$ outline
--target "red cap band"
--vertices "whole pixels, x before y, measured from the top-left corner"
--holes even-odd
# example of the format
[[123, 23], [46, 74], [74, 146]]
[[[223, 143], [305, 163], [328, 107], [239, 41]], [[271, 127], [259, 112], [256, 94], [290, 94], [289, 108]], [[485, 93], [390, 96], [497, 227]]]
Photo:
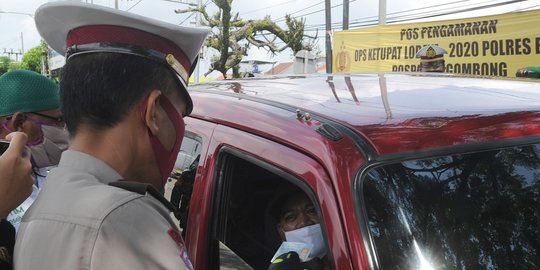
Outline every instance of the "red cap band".
[[172, 54], [177, 60], [187, 71], [191, 71], [191, 63], [182, 50], [172, 42], [162, 37], [143, 31], [127, 27], [110, 25], [90, 25], [76, 28], [71, 30], [68, 34], [66, 43], [66, 47], [69, 48], [74, 45], [79, 45], [95, 43], [115, 43], [133, 45], [157, 51], [166, 54]]

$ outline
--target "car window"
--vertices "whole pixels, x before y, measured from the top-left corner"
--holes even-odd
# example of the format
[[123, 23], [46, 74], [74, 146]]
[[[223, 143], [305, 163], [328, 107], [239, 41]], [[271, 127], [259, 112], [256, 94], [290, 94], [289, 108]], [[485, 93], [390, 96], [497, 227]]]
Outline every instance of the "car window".
[[194, 183], [202, 146], [201, 138], [189, 135], [184, 137], [179, 154], [178, 154], [174, 170], [172, 171], [165, 188], [165, 195], [175, 207], [176, 209], [173, 214], [178, 221], [183, 237], [186, 236], [187, 229], [186, 229], [189, 211], [189, 206], [193, 190]]
[[401, 162], [379, 166], [368, 170], [360, 182], [362, 199], [367, 225], [373, 244], [378, 266], [382, 269], [536, 269], [540, 263], [540, 144], [488, 151]]
[[[284, 184], [291, 184], [282, 175], [278, 175], [257, 163], [253, 163], [253, 157], [249, 160], [227, 153], [221, 153], [220, 183], [217, 189], [213, 226], [215, 233], [213, 247], [214, 251], [219, 244], [219, 256], [215, 255], [210, 257], [220, 257], [219, 267], [230, 267], [232, 258], [238, 257], [236, 261], [242, 261], [254, 269], [268, 269], [272, 257], [278, 249], [282, 241], [277, 230], [277, 221], [271, 213], [271, 209], [276, 190]], [[218, 263], [213, 262], [215, 268]], [[242, 262], [236, 262], [240, 266]]]
[[201, 152], [202, 144], [200, 138], [188, 136], [185, 136], [182, 142], [181, 148], [176, 160], [175, 165], [175, 170], [182, 171], [188, 169], [191, 164], [192, 166], [193, 161], [199, 156]]

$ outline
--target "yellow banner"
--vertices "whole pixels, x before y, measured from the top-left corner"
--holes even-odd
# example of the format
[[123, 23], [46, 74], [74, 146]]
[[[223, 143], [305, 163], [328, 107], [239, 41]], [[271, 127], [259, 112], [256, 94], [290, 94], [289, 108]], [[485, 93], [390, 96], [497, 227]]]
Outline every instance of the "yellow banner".
[[416, 57], [418, 51], [426, 45], [437, 45], [448, 52], [443, 54], [444, 64], [444, 72], [482, 76], [516, 77], [516, 72], [521, 69], [528, 68], [537, 69], [540, 65], [540, 10], [530, 11], [464, 19], [408, 24], [397, 24], [342, 31], [334, 33], [333, 58], [333, 73], [373, 72], [413, 72], [420, 71], [421, 59]]

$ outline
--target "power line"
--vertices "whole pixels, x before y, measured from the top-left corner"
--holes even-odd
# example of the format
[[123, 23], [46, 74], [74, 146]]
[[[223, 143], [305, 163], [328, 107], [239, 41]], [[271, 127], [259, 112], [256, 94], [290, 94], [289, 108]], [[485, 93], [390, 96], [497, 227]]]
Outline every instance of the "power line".
[[[182, 25], [183, 24], [189, 19], [196, 13], [196, 11], [192, 11], [184, 20], [179, 23], [179, 25]], [[206, 7], [209, 3], [212, 0], [207, 0], [203, 6], [204, 7]]]
[[[301, 15], [295, 16], [291, 18], [294, 18], [303, 17], [317, 13], [323, 11], [325, 11], [325, 9], [321, 9], [316, 11], [315, 11]], [[279, 18], [274, 22], [279, 22], [285, 20], [286, 16], [284, 16]], [[294, 12], [288, 15], [294, 14], [312, 7], [311, 5], [310, 7], [302, 9], [298, 11]], [[332, 9], [336, 7], [342, 6], [344, 4], [338, 4], [333, 6], [330, 8]], [[352, 0], [349, 2], [354, 2], [357, 0]], [[316, 5], [318, 5], [317, 3]]]
[[187, 20], [191, 18], [195, 13], [196, 12], [191, 12], [184, 20], [180, 22], [180, 25], [184, 24]]
[[139, 4], [142, 0], [139, 0], [139, 1], [126, 10], [127, 11], [129, 11]]
[[[306, 10], [321, 4], [324, 3], [324, 0], [320, 2], [315, 4], [301, 9], [296, 11], [289, 14], [287, 15], [290, 15], [298, 13]], [[278, 18], [278, 20], [281, 20], [285, 18], [285, 16], [281, 16], [283, 17]]]
[[[433, 6], [411, 9], [397, 12], [389, 13], [387, 14], [390, 15], [394, 15], [411, 12], [443, 6], [451, 5], [463, 2], [463, 0], [459, 1], [457, 1], [449, 3], [441, 4]], [[361, 18], [353, 20], [349, 23], [352, 24], [378, 22], [378, 16], [368, 16], [370, 17]], [[488, 3], [491, 2], [498, 1], [496, 0], [492, 0], [481, 3], [479, 3], [467, 5], [464, 6], [468, 6]], [[319, 24], [315, 25], [310, 25], [310, 27], [321, 27], [325, 25], [323, 24]], [[412, 14], [407, 14], [405, 15], [393, 17], [396, 18], [401, 18], [406, 16], [410, 16]], [[440, 9], [438, 10], [430, 11], [431, 13], [436, 12], [447, 10], [448, 9]], [[342, 22], [335, 22], [337, 23], [332, 23], [332, 25], [336, 24], [340, 26], [341, 26]], [[416, 13], [412, 15], [424, 14], [425, 16], [425, 13]], [[464, 0], [467, 1], [469, 0]]]
[[[386, 15], [395, 15], [404, 13], [417, 11], [421, 10], [430, 9], [437, 7], [446, 6], [455, 4], [463, 2], [467, 2], [470, 0], [460, 0], [458, 1], [447, 3], [431, 6], [419, 8], [412, 9], [395, 12], [389, 13]], [[378, 19], [378, 16], [372, 16], [368, 17], [365, 18], [374, 18]], [[353, 20], [353, 22], [356, 21], [361, 20], [363, 19], [355, 19], [357, 20]]]
[[248, 11], [241, 14], [242, 16], [246, 14], [252, 13], [263, 10], [270, 8], [271, 8], [287, 4], [298, 1], [299, 0], [292, 0], [285, 2], [261, 8], [259, 8], [254, 10]]
[[[457, 11], [446, 11], [441, 13], [435, 14], [426, 15], [419, 13], [410, 15], [408, 16], [418, 15], [422, 15], [422, 19], [427, 18], [439, 16], [450, 15], [456, 13], [460, 13], [478, 10], [484, 9], [511, 4], [515, 4], [514, 3], [526, 1], [527, 0], [509, 0], [511, 1], [502, 2], [491, 4], [487, 4], [482, 6], [478, 6], [469, 8], [462, 9]], [[393, 21], [394, 22], [399, 22], [408, 20], [412, 20], [415, 18], [411, 19], [403, 18], [402, 19]], [[483, 3], [489, 3], [489, 1], [485, 2]], [[466, 5], [469, 6], [471, 5]]]
[[20, 41], [20, 37], [14, 37], [16, 38], [11, 38], [0, 42], [0, 46], [4, 46], [8, 45], [11, 46], [15, 43], [21, 42]]
[[449, 15], [457, 13], [460, 13], [472, 11], [484, 9], [500, 6], [526, 1], [527, 0], [513, 0], [509, 1], [492, 4], [476, 7], [468, 8], [456, 11], [449, 11], [437, 14], [433, 14], [415, 18], [407, 19], [409, 18], [401, 19], [396, 19], [391, 21], [391, 23], [396, 23], [400, 22], [413, 20], [430, 18], [435, 17]]
[[[500, 6], [521, 2], [527, 0], [513, 0], [509, 1], [485, 5], [462, 9], [458, 10], [454, 10], [448, 11], [448, 9], [443, 9], [429, 12], [432, 14], [418, 13], [399, 16], [396, 16], [388, 19], [387, 23], [395, 23], [414, 20], [424, 19], [459, 13], [467, 12]], [[376, 16], [372, 16], [366, 18], [354, 20], [354, 21], [350, 23], [350, 27], [356, 27], [356, 28], [376, 25], [378, 24], [378, 20]], [[323, 24], [319, 24], [317, 25], [311, 25], [305, 28], [305, 31], [312, 32], [325, 25]], [[332, 29], [336, 29], [341, 28], [341, 22], [332, 24]], [[488, 1], [483, 3], [494, 2], [492, 1]], [[416, 11], [416, 9], [412, 9], [414, 10], [409, 11]], [[435, 14], [434, 12], [440, 12]], [[376, 18], [374, 19], [368, 19], [370, 18]], [[410, 17], [415, 16], [417, 17]]]

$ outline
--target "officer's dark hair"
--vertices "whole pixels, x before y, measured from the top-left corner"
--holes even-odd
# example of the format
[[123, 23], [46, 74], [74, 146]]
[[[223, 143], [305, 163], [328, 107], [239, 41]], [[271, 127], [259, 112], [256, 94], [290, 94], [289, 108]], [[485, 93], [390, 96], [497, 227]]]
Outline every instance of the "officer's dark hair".
[[153, 89], [159, 89], [165, 94], [177, 90], [179, 86], [172, 71], [163, 64], [143, 57], [131, 55], [114, 53], [92, 53], [74, 56], [68, 60], [61, 72], [60, 83], [60, 107], [69, 132], [72, 137], [82, 125], [86, 125], [95, 130], [103, 130], [113, 127], [123, 120], [132, 107], [137, 104]]

